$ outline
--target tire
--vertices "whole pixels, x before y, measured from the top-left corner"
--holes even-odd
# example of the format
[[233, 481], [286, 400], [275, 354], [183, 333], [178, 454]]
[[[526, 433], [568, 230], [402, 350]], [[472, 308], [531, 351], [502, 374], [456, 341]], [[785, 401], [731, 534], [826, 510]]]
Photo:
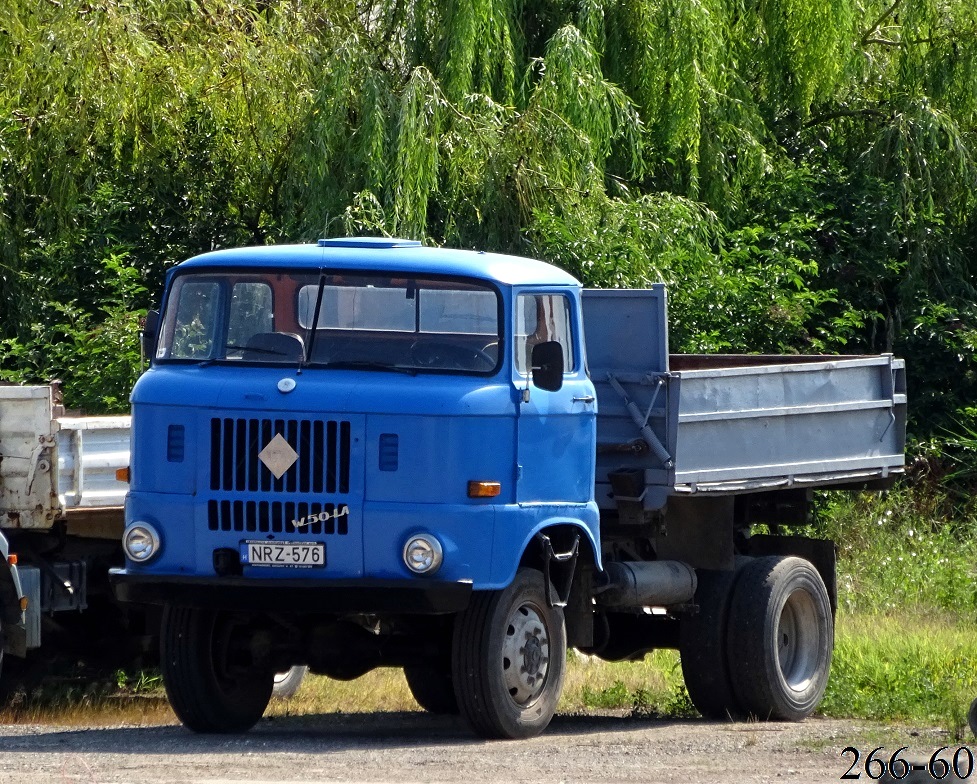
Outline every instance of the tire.
[[977, 737], [977, 698], [971, 704], [967, 716], [968, 724], [972, 733]]
[[686, 688], [693, 705], [706, 718], [716, 720], [734, 720], [743, 716], [743, 711], [733, 691], [728, 652], [728, 625], [729, 611], [737, 572], [699, 570], [697, 574], [698, 584], [695, 596], [699, 609], [697, 614], [681, 621], [680, 630], [680, 660]]
[[308, 672], [308, 667], [304, 665], [299, 666], [294, 666], [283, 672], [275, 673], [273, 681], [273, 687], [272, 696], [277, 699], [287, 699], [291, 698], [296, 694]]
[[828, 681], [833, 645], [833, 620], [829, 596], [820, 575], [811, 563], [801, 558], [772, 556], [756, 559], [744, 566], [737, 577], [730, 609], [728, 657], [734, 694], [746, 713], [761, 720], [798, 721], [812, 714], [821, 699]]
[[459, 708], [453, 685], [450, 669], [440, 668], [433, 666], [411, 666], [404, 668], [404, 675], [411, 693], [421, 708], [430, 713], [437, 715], [454, 715], [459, 713]]
[[164, 607], [161, 629], [161, 669], [167, 696], [176, 715], [185, 726], [197, 733], [236, 733], [248, 730], [261, 718], [272, 694], [275, 673], [248, 666], [231, 667], [229, 660], [232, 637], [238, 627], [230, 617], [215, 611], [169, 606]]
[[467, 609], [456, 618], [452, 644], [452, 678], [460, 712], [477, 734], [487, 738], [527, 738], [541, 734], [552, 720], [562, 691], [566, 659], [566, 633], [562, 608], [546, 606], [543, 574], [535, 569], [520, 569], [511, 584], [502, 591], [475, 591]]

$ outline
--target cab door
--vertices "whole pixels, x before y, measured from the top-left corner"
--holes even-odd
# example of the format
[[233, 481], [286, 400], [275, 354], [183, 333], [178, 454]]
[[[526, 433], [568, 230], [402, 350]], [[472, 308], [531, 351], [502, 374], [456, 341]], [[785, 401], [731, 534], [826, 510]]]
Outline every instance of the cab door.
[[[569, 291], [524, 291], [516, 294], [514, 302], [513, 381], [516, 388], [518, 413], [517, 480], [517, 500], [520, 504], [543, 503], [588, 503], [593, 497], [596, 438], [596, 400], [594, 387], [587, 374], [583, 357], [583, 347], [578, 299]], [[532, 354], [534, 346], [549, 342], [559, 343], [562, 348], [564, 369], [562, 386], [557, 391], [546, 391], [532, 382]]]

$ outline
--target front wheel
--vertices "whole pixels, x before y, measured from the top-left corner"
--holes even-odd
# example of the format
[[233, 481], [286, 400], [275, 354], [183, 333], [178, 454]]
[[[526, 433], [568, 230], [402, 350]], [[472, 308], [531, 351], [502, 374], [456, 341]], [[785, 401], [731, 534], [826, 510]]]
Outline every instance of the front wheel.
[[274, 673], [269, 669], [256, 666], [251, 657], [248, 644], [250, 637], [247, 626], [229, 615], [210, 610], [166, 606], [163, 613], [161, 631], [161, 668], [164, 684], [170, 704], [180, 721], [191, 730], [202, 733], [233, 733], [246, 731], [258, 722], [269, 702], [274, 684]]
[[460, 712], [477, 733], [488, 738], [526, 738], [541, 734], [552, 720], [562, 691], [566, 657], [566, 634], [562, 609], [547, 605], [543, 574], [537, 570], [525, 568], [518, 571], [512, 583], [502, 591], [482, 591], [474, 593], [468, 608], [457, 617], [452, 644], [452, 678]]
[[743, 568], [737, 578], [730, 607], [728, 656], [733, 689], [740, 704], [749, 714], [761, 719], [796, 721], [807, 717], [814, 711], [824, 693], [828, 681], [833, 645], [833, 619], [828, 593], [818, 572], [810, 562], [797, 557], [770, 556], [756, 559]]

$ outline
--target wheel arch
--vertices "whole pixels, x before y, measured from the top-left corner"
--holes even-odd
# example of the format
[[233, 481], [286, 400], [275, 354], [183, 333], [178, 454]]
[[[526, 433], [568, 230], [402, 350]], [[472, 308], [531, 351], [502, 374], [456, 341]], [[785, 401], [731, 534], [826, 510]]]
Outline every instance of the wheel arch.
[[595, 572], [601, 570], [600, 551], [587, 528], [578, 522], [572, 521], [551, 521], [537, 530], [531, 539], [524, 544], [518, 568], [531, 568], [539, 570], [552, 584], [552, 594], [548, 594], [549, 600], [563, 608], [568, 645], [572, 647], [589, 647], [594, 643], [594, 609], [592, 599]]
[[589, 529], [579, 521], [570, 519], [549, 520], [537, 528], [522, 544], [522, 552], [517, 567], [530, 567], [542, 570], [545, 562], [544, 547], [540, 544], [545, 536], [551, 543], [555, 553], [567, 553], [573, 548], [576, 541], [578, 563], [585, 563], [597, 569], [601, 568], [598, 546]]

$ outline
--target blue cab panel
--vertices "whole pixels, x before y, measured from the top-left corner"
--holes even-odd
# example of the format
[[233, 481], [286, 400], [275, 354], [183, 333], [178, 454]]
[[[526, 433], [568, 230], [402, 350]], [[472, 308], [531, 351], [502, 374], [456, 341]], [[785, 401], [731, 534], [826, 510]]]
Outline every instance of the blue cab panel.
[[[381, 238], [343, 238], [310, 245], [243, 248], [204, 254], [177, 266], [168, 279], [152, 363], [132, 392], [133, 432], [132, 478], [125, 519], [150, 525], [159, 533], [160, 551], [144, 563], [128, 562], [123, 574], [266, 580], [470, 582], [475, 590], [505, 587], [512, 579], [522, 555], [539, 531], [555, 525], [574, 527], [599, 559], [598, 509], [594, 499], [595, 393], [585, 366], [579, 283], [561, 270], [536, 260], [494, 254], [427, 248], [416, 242]], [[419, 574], [409, 569], [404, 546], [417, 534], [435, 536], [444, 555], [438, 569]], [[559, 343], [562, 360], [559, 389], [545, 389], [534, 383], [534, 346]]]

